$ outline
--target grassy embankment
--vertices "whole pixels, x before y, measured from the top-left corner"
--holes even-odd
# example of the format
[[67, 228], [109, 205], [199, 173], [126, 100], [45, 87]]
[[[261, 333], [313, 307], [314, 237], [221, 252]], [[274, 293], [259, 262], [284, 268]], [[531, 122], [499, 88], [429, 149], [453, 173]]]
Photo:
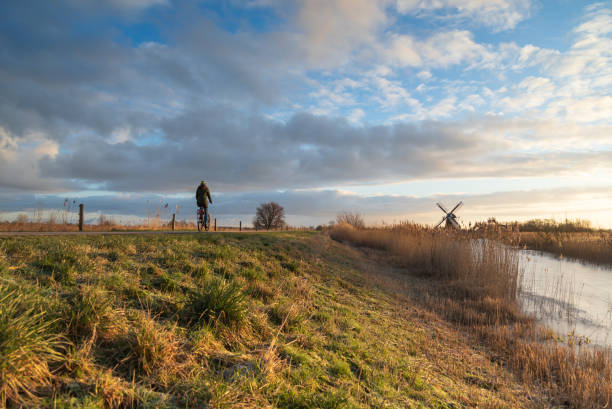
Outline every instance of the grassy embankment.
[[330, 233], [333, 238], [356, 245], [384, 250], [396, 263], [428, 278], [421, 286], [413, 286], [413, 298], [440, 315], [464, 328], [487, 345], [496, 360], [501, 361], [528, 385], [539, 385], [547, 390], [551, 401], [574, 408], [605, 408], [612, 398], [612, 361], [608, 351], [595, 348], [577, 347], [575, 338], [564, 339], [553, 333], [536, 325], [534, 320], [520, 313], [516, 300], [517, 292], [521, 288], [518, 254], [509, 247], [496, 244], [502, 239], [511, 240], [507, 233], [495, 232], [500, 235], [483, 241], [476, 232], [437, 230], [416, 225], [405, 224], [390, 228], [356, 230], [348, 226], [340, 226]]
[[320, 233], [272, 233], [240, 235], [108, 236], [0, 238], [0, 405], [64, 408], [189, 407], [369, 408], [373, 407], [496, 408], [539, 407], [537, 388], [525, 388], [497, 363], [492, 363], [481, 348], [470, 347], [465, 335], [425, 309], [414, 304], [407, 293], [421, 281], [332, 240]]

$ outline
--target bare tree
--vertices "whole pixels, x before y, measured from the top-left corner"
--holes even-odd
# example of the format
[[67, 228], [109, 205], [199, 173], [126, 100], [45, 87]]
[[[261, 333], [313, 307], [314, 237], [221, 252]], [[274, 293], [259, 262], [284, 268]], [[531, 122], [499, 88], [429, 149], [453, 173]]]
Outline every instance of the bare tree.
[[338, 214], [336, 218], [336, 224], [348, 224], [352, 226], [357, 229], [365, 228], [365, 223], [362, 215], [358, 213], [343, 212]]
[[260, 204], [256, 211], [256, 215], [253, 221], [253, 224], [256, 229], [266, 229], [266, 230], [278, 228], [282, 228], [285, 224], [285, 217], [284, 208], [275, 202], [270, 202], [268, 203]]

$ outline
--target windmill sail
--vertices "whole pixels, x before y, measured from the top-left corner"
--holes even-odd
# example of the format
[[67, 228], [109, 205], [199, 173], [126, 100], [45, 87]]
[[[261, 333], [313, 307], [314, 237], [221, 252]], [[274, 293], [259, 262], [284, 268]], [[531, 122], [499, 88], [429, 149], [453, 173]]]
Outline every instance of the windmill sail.
[[454, 206], [454, 207], [449, 213], [444, 206], [438, 202], [437, 205], [445, 214], [441, 221], [434, 227], [437, 228], [445, 222], [446, 228], [459, 228], [461, 227], [457, 220], [457, 218], [454, 212], [458, 210], [464, 203], [461, 201]]

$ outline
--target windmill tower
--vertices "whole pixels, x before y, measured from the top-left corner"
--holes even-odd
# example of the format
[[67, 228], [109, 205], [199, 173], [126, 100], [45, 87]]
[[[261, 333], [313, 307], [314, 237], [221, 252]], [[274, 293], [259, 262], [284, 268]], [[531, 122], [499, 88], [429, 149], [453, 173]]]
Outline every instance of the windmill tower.
[[464, 204], [461, 200], [450, 212], [445, 209], [443, 205], [438, 202], [437, 205], [445, 214], [442, 219], [435, 227], [435, 228], [439, 227], [442, 223], [446, 222], [445, 228], [460, 228], [456, 215], [453, 213], [457, 210]]

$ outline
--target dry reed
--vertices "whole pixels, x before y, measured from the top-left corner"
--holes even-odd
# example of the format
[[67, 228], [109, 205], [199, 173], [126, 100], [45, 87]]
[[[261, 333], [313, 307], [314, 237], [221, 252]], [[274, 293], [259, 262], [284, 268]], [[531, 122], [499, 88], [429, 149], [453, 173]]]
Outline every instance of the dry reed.
[[[29, 219], [26, 214], [21, 214], [13, 221], [4, 221], [0, 220], [0, 232], [75, 232], [79, 230], [78, 223], [64, 222], [57, 222], [56, 218], [52, 217], [45, 221], [37, 218]], [[113, 218], [102, 216], [98, 218], [97, 223], [88, 223], [84, 225], [84, 231], [95, 232], [122, 231], [167, 231], [171, 230], [171, 226], [170, 222], [158, 222], [154, 220], [142, 223], [123, 223], [115, 221]], [[175, 223], [175, 230], [180, 231], [197, 231], [197, 228], [193, 220], [179, 220], [177, 219]], [[241, 226], [225, 226], [218, 224], [216, 231], [255, 231], [254, 227]], [[281, 229], [284, 231], [311, 231], [316, 229], [313, 227], [293, 226], [286, 226]], [[214, 228], [214, 223], [210, 228], [211, 232]]]
[[612, 265], [612, 232], [608, 231], [594, 231], [592, 232], [521, 232], [520, 237], [520, 243], [525, 247], [535, 250], [544, 251], [563, 256], [593, 263], [604, 265]]

